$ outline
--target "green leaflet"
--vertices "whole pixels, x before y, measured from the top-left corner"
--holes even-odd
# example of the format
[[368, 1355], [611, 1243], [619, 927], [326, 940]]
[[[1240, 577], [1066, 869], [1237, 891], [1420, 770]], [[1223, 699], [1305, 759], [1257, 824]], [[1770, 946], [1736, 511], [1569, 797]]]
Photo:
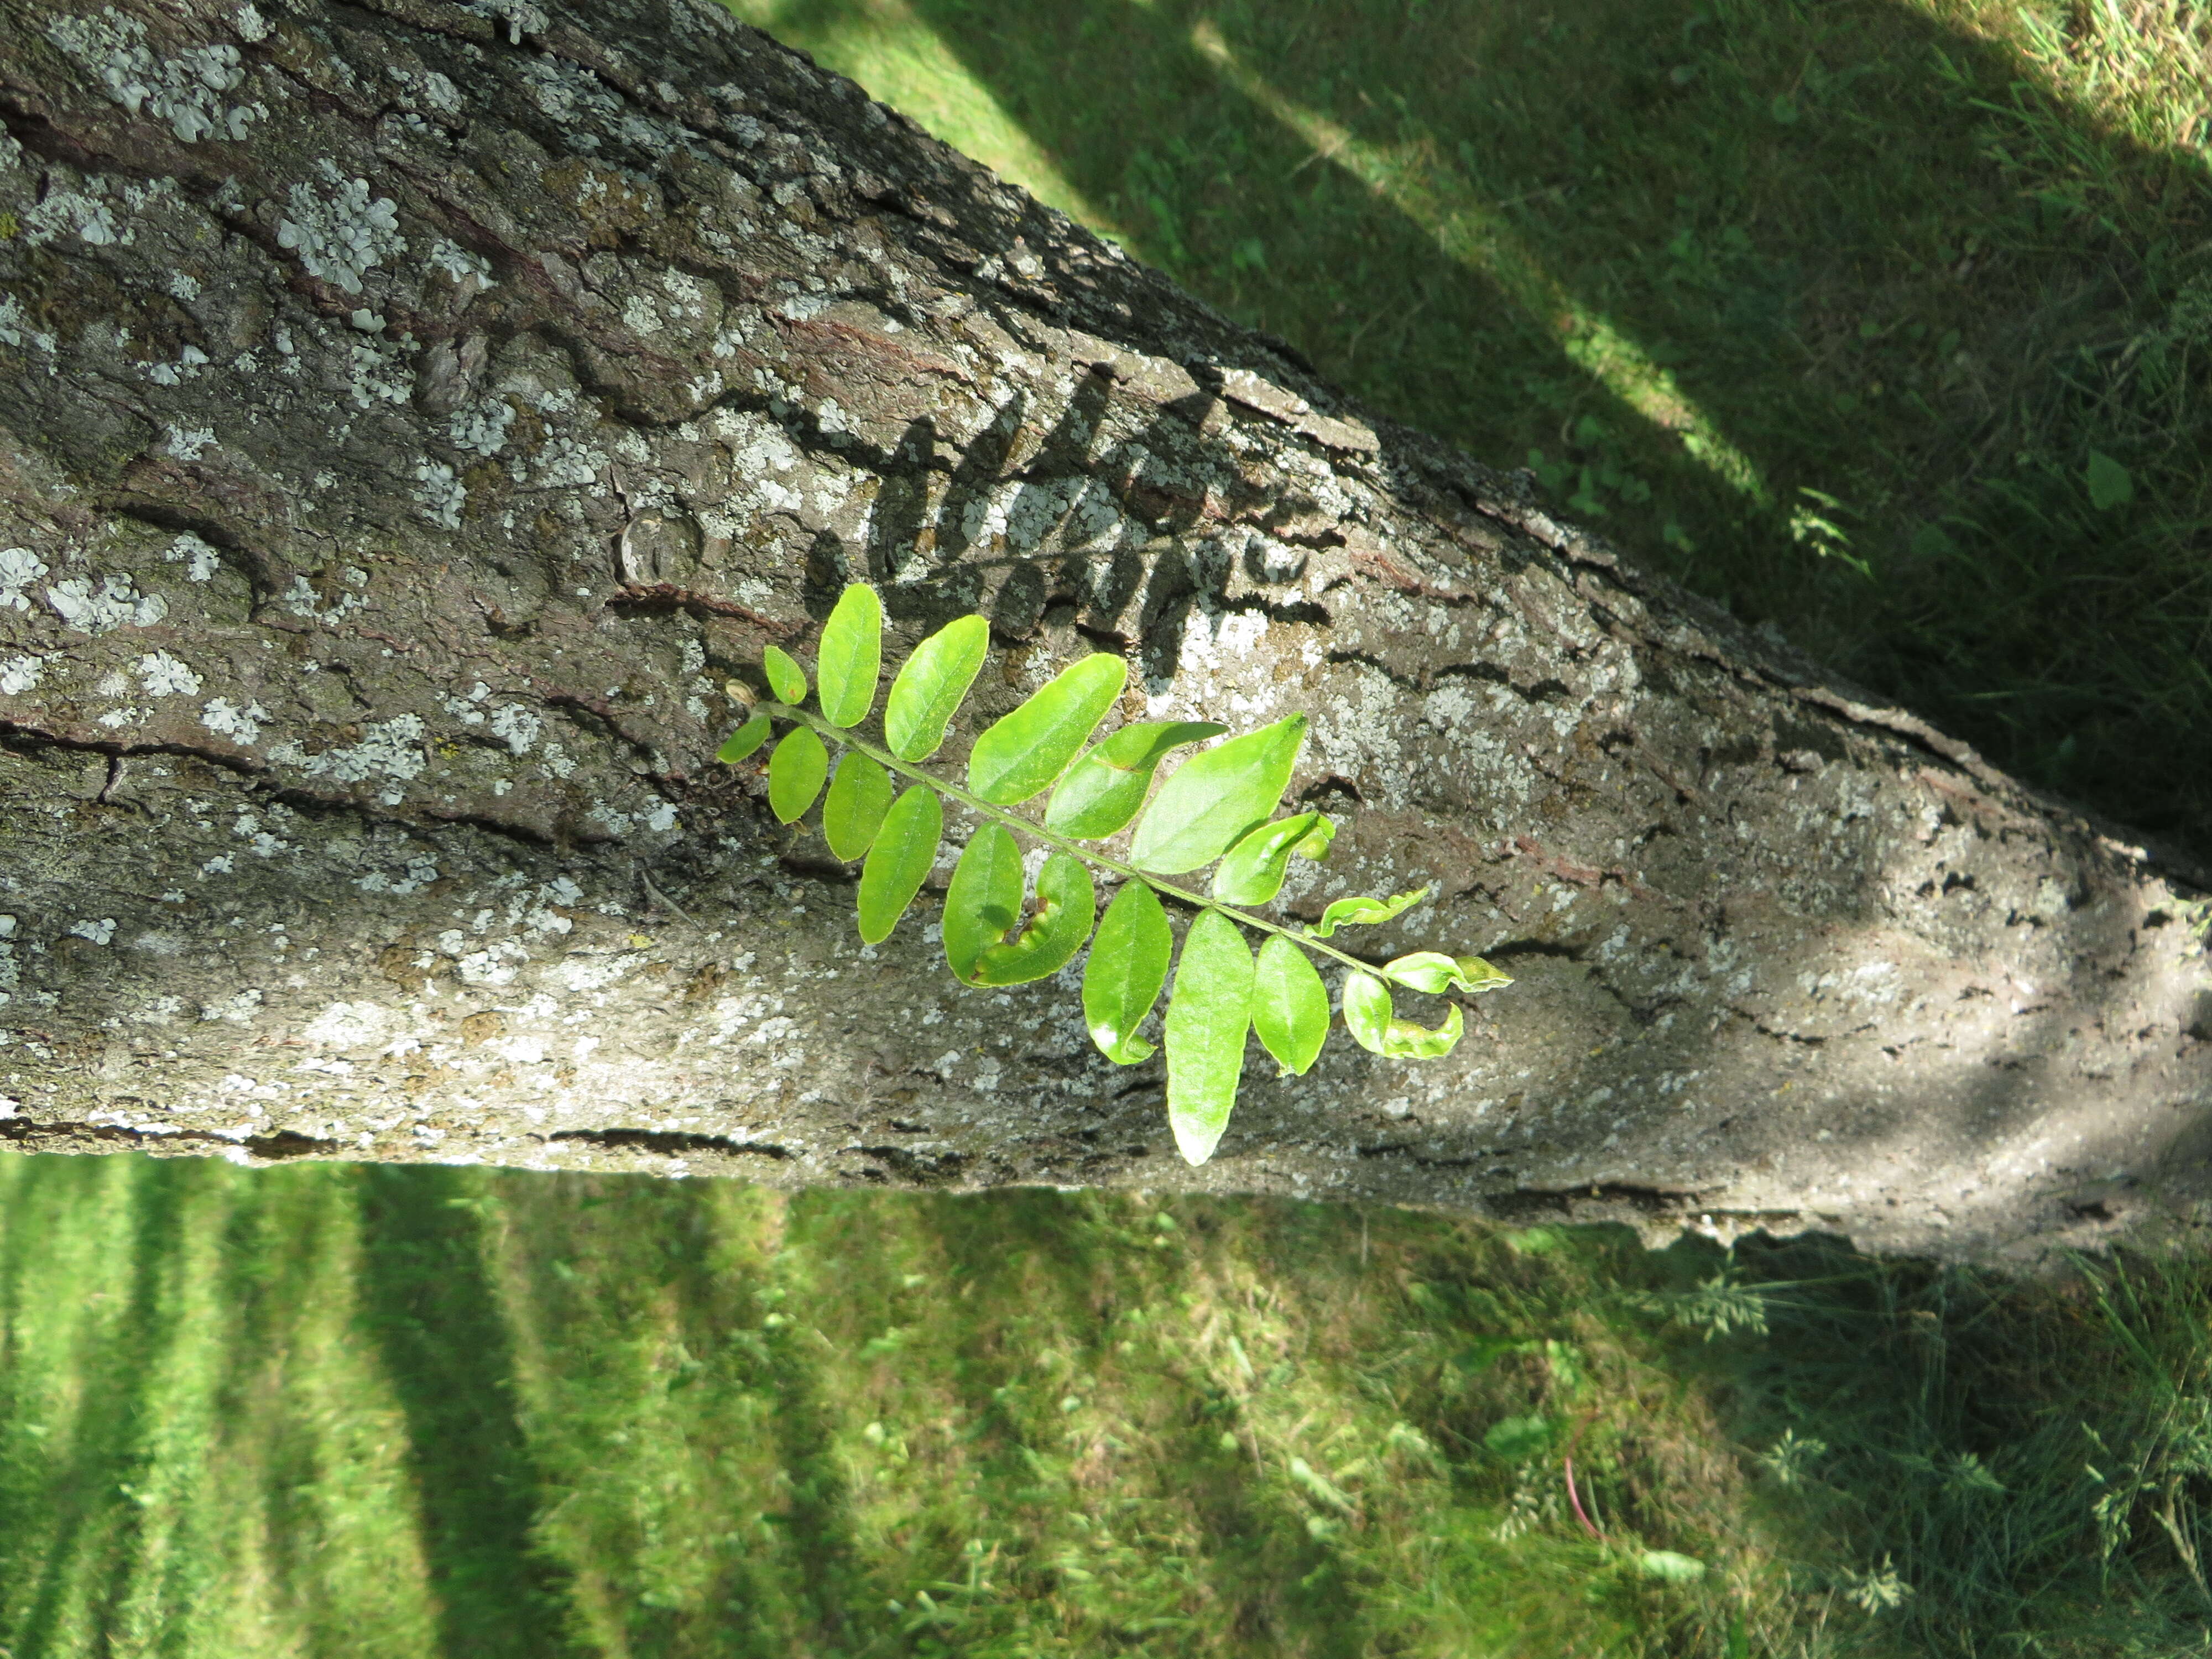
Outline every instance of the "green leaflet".
[[1082, 993], [1086, 1023], [1094, 1042], [1110, 1060], [1121, 1065], [1138, 1064], [1156, 1052], [1154, 1046], [1136, 1034], [1165, 982], [1173, 945], [1171, 931], [1158, 896], [1146, 882], [1134, 879], [1126, 882], [1105, 911], [1086, 963]]
[[1314, 938], [1330, 938], [1339, 926], [1350, 924], [1373, 925], [1389, 921], [1427, 897], [1431, 890], [1425, 885], [1421, 889], [1396, 895], [1387, 900], [1367, 897], [1350, 897], [1334, 901], [1327, 907], [1318, 922], [1309, 930]]
[[1115, 834], [1133, 818], [1140, 809], [1158, 762], [1175, 748], [1218, 736], [1228, 728], [1212, 722], [1146, 721], [1123, 726], [1086, 752], [1060, 781], [1047, 808], [1045, 823], [1054, 832], [1076, 839], [1100, 839]]
[[865, 944], [874, 945], [889, 937], [933, 866], [942, 829], [942, 810], [935, 792], [923, 784], [907, 788], [891, 805], [870, 848], [859, 884], [857, 900], [859, 930]]
[[836, 727], [851, 727], [865, 719], [872, 705], [880, 670], [882, 611], [876, 593], [864, 584], [848, 584], [823, 627], [817, 654], [817, 691], [823, 716]]
[[1128, 665], [1121, 657], [1096, 653], [1065, 670], [1022, 704], [981, 733], [971, 751], [968, 773], [969, 790], [994, 805], [1011, 805], [1028, 799], [1052, 784], [1076, 755], [1125, 684]]
[[771, 809], [780, 822], [788, 824], [801, 817], [815, 801], [827, 775], [828, 756], [823, 739], [811, 728], [799, 726], [787, 733], [778, 743], [770, 760], [769, 799]]
[[1195, 869], [1216, 858], [1273, 809], [1287, 784], [1306, 730], [1305, 716], [1297, 714], [1200, 754], [1182, 764], [1165, 782], [1139, 823], [1130, 861], [1143, 869], [1170, 874]]
[[1242, 905], [1263, 904], [1275, 898], [1284, 883], [1289, 857], [1318, 838], [1324, 852], [1333, 836], [1333, 825], [1325, 835], [1317, 834], [1319, 827], [1330, 823], [1316, 811], [1261, 825], [1248, 833], [1232, 847], [1216, 870], [1212, 884], [1213, 896], [1225, 902]]
[[1001, 824], [986, 823], [972, 836], [959, 860], [946, 894], [943, 921], [943, 946], [953, 974], [964, 983], [973, 983], [979, 958], [1016, 927], [1020, 918], [1024, 882], [1021, 854], [1012, 836]]
[[1439, 1057], [1450, 1052], [1463, 1033], [1463, 1015], [1458, 1003], [1449, 1005], [1444, 1025], [1434, 1030], [1395, 1017], [1389, 989], [1382, 981], [1366, 972], [1348, 974], [1341, 997], [1346, 1024], [1357, 1042], [1370, 1051], [1389, 1058], [1414, 1059]]
[[861, 859], [873, 842], [893, 799], [894, 788], [885, 769], [866, 755], [849, 750], [841, 758], [823, 809], [822, 824], [825, 839], [836, 857], [848, 863]]
[[716, 752], [715, 760], [724, 763], [733, 763], [747, 757], [760, 747], [770, 733], [771, 723], [766, 714], [755, 713], [731, 735]]
[[1311, 1066], [1324, 1043], [1331, 1019], [1328, 993], [1307, 952], [1286, 937], [1270, 935], [1260, 950], [1255, 979], [1252, 1009], [1253, 1025], [1262, 1043], [1286, 1073], [1304, 1073]]
[[1079, 859], [1057, 850], [1048, 856], [1039, 873], [1033, 913], [1019, 933], [982, 951], [971, 982], [988, 986], [1014, 985], [1047, 977], [1068, 963], [1089, 938], [1097, 913], [1094, 887], [1087, 867]]
[[1250, 1021], [1254, 974], [1252, 953], [1236, 923], [1211, 908], [1194, 919], [1185, 939], [1165, 1018], [1167, 1103], [1170, 1122], [1180, 1152], [1192, 1166], [1205, 1164], [1217, 1146], [1235, 1102]]
[[957, 618], [921, 641], [898, 672], [887, 698], [884, 727], [888, 748], [902, 761], [919, 762], [935, 751], [942, 743], [945, 730], [982, 665], [988, 647], [988, 623], [980, 614]]
[[1453, 957], [1436, 951], [1420, 951], [1401, 957], [1388, 963], [1382, 970], [1385, 976], [1419, 991], [1437, 994], [1450, 990], [1475, 994], [1512, 983], [1512, 978], [1477, 957]]
[[763, 670], [773, 694], [779, 702], [794, 707], [803, 704], [807, 695], [808, 683], [803, 671], [796, 661], [777, 647], [769, 644], [763, 650]]

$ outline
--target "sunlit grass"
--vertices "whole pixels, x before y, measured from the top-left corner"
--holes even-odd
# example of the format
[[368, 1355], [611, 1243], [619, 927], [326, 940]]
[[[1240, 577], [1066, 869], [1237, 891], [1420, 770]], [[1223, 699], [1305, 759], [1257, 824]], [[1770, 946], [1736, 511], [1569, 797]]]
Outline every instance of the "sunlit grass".
[[13, 1654], [708, 1656], [1377, 1655], [1838, 1659], [1853, 1654], [2172, 1655], [2196, 1650], [2207, 1601], [2179, 1552], [2200, 1549], [2208, 1291], [2201, 1269], [2142, 1264], [2037, 1291], [1806, 1247], [1643, 1253], [1627, 1237], [1281, 1201], [1188, 1201], [1022, 1189], [965, 1199], [456, 1169], [313, 1166], [252, 1174], [218, 1162], [0, 1158], [0, 1649]]
[[[2206, 13], [2177, 0], [2019, 7], [1996, 0], [736, 0], [736, 9], [1066, 207], [1237, 316], [1285, 337], [1375, 404], [1500, 465], [1527, 465], [1570, 516], [1973, 740], [1999, 763], [2138, 824], [2212, 842], [2212, 430], [2203, 378], [2212, 341], [2212, 169], [2207, 167]], [[1020, 131], [1043, 166], [1001, 159], [1006, 128]], [[934, 40], [892, 63], [882, 41]]]

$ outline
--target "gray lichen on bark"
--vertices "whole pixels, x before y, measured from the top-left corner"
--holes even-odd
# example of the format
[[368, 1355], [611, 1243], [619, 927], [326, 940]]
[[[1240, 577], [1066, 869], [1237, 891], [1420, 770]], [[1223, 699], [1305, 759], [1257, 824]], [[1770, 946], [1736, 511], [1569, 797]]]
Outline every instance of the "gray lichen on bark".
[[[1969, 751], [1629, 566], [1503, 475], [1352, 406], [1281, 343], [1249, 334], [829, 75], [696, 0], [593, 0], [561, 11], [421, 0], [79, 12], [0, 0], [0, 1007], [4, 1127], [21, 1145], [732, 1173], [780, 1184], [1060, 1182], [1383, 1200], [1503, 1214], [1848, 1231], [1867, 1245], [2014, 1258], [2196, 1219], [2212, 1091], [2212, 997], [2188, 872], [1996, 776]], [[1132, 656], [1123, 717], [1312, 718], [1295, 795], [1342, 818], [1335, 854], [1286, 895], [1301, 917], [1341, 894], [1437, 884], [1438, 899], [1357, 946], [1480, 951], [1516, 975], [1445, 1062], [1385, 1062], [1337, 1040], [1310, 1076], [1276, 1080], [1259, 1054], [1216, 1158], [1194, 1171], [1173, 1155], [1158, 1063], [1117, 1071], [1090, 1048], [1070, 982], [964, 991], [944, 971], [926, 901], [887, 945], [858, 944], [848, 869], [768, 817], [758, 770], [710, 760], [764, 643], [800, 650], [842, 583], [878, 585], [898, 653], [951, 615], [982, 609], [999, 650], [952, 748], [1084, 651]]]

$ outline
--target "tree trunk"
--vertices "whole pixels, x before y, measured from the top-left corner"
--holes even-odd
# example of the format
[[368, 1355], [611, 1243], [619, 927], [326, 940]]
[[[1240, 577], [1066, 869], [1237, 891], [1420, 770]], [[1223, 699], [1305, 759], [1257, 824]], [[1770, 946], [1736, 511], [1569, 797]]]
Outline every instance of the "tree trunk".
[[[1079, 1184], [1394, 1202], [1507, 1217], [1847, 1232], [1865, 1246], [2013, 1261], [2193, 1222], [2212, 1141], [2212, 1003], [2189, 866], [2128, 844], [1546, 515], [1527, 486], [1350, 405], [1282, 343], [1242, 330], [861, 94], [699, 1], [367, 0], [70, 11], [0, 1], [0, 857], [1, 1127], [21, 1146], [732, 1174], [781, 1186]], [[887, 660], [954, 614], [984, 610], [997, 650], [949, 754], [1073, 657], [1103, 647], [1133, 658], [1125, 715], [1313, 720], [1294, 793], [1344, 825], [1286, 909], [1435, 882], [1438, 897], [1355, 948], [1480, 951], [1513, 973], [1445, 1061], [1382, 1061], [1337, 1036], [1310, 1076], [1278, 1081], [1258, 1049], [1219, 1152], [1195, 1170], [1174, 1153], [1158, 1061], [1116, 1070], [1092, 1050], [1066, 978], [1002, 992], [962, 989], [945, 970], [925, 898], [886, 945], [860, 946], [850, 869], [766, 813], [760, 767], [710, 758], [741, 714], [725, 690], [774, 641], [798, 649], [850, 578], [876, 582], [892, 619]]]

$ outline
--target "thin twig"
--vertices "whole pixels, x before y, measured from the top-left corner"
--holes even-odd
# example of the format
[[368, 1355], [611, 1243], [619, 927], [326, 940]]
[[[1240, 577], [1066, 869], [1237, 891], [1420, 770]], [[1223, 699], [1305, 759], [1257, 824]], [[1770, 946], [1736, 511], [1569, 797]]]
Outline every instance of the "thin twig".
[[703, 938], [706, 931], [698, 922], [655, 885], [641, 864], [638, 868], [639, 878], [648, 896], [661, 906], [684, 921]]

